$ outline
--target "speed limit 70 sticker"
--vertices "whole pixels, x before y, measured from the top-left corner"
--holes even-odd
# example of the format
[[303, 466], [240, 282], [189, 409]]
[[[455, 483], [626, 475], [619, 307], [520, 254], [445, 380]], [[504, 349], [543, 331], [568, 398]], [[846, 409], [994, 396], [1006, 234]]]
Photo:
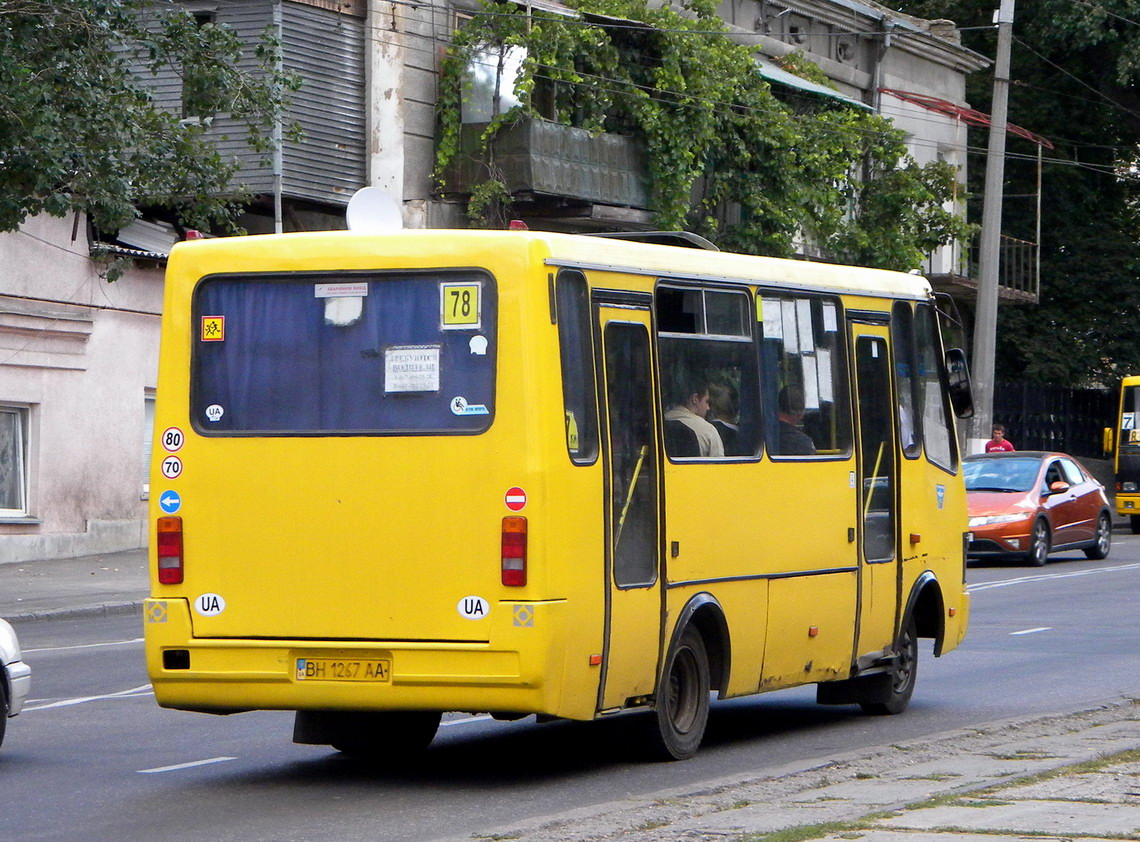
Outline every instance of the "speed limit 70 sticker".
[[168, 427], [161, 433], [161, 444], [164, 449], [169, 452], [175, 452], [181, 449], [185, 441], [185, 437], [183, 431], [178, 427]]
[[176, 456], [172, 455], [164, 458], [161, 464], [162, 475], [168, 479], [173, 479], [177, 478], [181, 475], [183, 467], [181, 459]]

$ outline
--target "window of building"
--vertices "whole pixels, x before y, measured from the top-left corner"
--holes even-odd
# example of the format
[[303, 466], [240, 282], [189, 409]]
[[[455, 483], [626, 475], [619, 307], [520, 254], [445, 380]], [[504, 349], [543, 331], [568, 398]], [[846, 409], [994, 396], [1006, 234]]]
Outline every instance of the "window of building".
[[0, 517], [24, 517], [28, 515], [27, 505], [28, 487], [27, 462], [28, 422], [28, 409], [24, 407], [6, 406], [0, 405]]
[[761, 380], [765, 405], [770, 408], [765, 417], [765, 436], [770, 454], [776, 457], [800, 458], [813, 456], [848, 457], [851, 447], [851, 424], [848, 397], [847, 367], [839, 301], [834, 297], [812, 296], [791, 296], [766, 294], [762, 297], [760, 316], [763, 322], [763, 349], [761, 357]]
[[155, 401], [154, 390], [148, 389], [144, 396], [144, 420], [142, 432], [142, 456], [141, 499], [149, 499], [149, 477], [151, 457], [152, 456]]

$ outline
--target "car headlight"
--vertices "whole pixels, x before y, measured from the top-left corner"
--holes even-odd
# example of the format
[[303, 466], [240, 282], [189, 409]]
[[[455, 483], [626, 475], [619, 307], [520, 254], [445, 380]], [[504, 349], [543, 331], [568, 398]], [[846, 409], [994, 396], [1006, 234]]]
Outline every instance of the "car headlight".
[[1033, 516], [1031, 512], [1021, 513], [971, 517], [967, 526], [974, 527], [1002, 523], [1007, 523], [1025, 520]]
[[1137, 483], [1130, 481], [1126, 481], [1122, 483], [1121, 490], [1125, 492], [1137, 492]]

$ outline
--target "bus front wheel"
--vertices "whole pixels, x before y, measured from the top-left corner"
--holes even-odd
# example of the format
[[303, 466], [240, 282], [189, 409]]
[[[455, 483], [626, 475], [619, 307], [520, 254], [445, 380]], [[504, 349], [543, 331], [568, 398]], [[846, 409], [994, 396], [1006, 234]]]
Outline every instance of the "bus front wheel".
[[694, 756], [703, 738], [709, 711], [710, 671], [708, 656], [702, 637], [695, 628], [689, 627], [684, 632], [669, 655], [656, 702], [656, 729], [652, 747], [654, 755], [663, 760], [684, 760]]
[[1130, 529], [1132, 534], [1140, 534], [1140, 515], [1130, 515], [1129, 517]]

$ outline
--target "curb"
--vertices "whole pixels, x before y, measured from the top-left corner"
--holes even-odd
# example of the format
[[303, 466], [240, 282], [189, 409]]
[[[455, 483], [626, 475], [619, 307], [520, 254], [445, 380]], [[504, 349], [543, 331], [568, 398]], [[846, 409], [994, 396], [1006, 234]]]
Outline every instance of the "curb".
[[96, 616], [115, 616], [128, 615], [134, 613], [141, 614], [143, 602], [139, 601], [113, 602], [87, 606], [53, 609], [5, 614], [3, 618], [11, 622], [28, 622], [46, 620], [72, 619]]

